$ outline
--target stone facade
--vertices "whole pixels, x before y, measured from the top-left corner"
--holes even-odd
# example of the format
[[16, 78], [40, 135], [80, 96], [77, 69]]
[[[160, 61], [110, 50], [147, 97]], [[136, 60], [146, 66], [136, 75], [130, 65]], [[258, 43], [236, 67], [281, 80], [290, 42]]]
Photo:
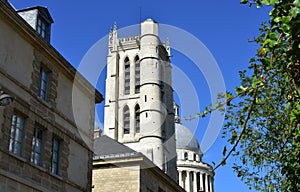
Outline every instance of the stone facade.
[[136, 165], [126, 166], [126, 165], [119, 167], [115, 166], [109, 167], [105, 167], [97, 169], [97, 168], [93, 170], [93, 186], [94, 184], [93, 192], [114, 192], [118, 191], [129, 192], [139, 192], [140, 190], [140, 173], [139, 166], [138, 164]]
[[[10, 192], [60, 191], [85, 192], [91, 190], [92, 163], [92, 150], [95, 102], [102, 102], [102, 95], [82, 77], [77, 72], [63, 57], [24, 20], [18, 14], [5, 0], [0, 0], [0, 89], [14, 97], [14, 101], [10, 106], [0, 107], [0, 187], [1, 191]], [[80, 104], [73, 104], [80, 99]]]

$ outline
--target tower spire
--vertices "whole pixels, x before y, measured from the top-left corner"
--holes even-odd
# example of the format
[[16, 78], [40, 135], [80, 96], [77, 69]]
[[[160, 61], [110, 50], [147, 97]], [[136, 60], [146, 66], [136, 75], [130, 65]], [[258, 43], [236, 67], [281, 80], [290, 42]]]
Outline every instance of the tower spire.
[[118, 23], [114, 22], [114, 30], [113, 28], [114, 32], [117, 31], [117, 24]]
[[112, 42], [113, 46], [112, 50], [115, 51], [117, 51], [118, 41], [117, 29], [117, 25], [115, 21], [114, 24], [112, 35]]
[[113, 40], [113, 34], [112, 27], [110, 27], [109, 36], [109, 45], [111, 45]]

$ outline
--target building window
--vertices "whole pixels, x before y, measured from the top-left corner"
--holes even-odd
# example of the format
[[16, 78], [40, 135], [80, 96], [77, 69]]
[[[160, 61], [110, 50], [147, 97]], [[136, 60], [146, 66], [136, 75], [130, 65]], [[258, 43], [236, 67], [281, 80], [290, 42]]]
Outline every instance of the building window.
[[11, 128], [10, 138], [9, 151], [19, 156], [23, 155], [22, 154], [23, 139], [24, 129], [24, 119], [20, 116], [16, 114], [15, 113], [12, 117]]
[[39, 17], [38, 16], [37, 25], [37, 31], [40, 36], [44, 39], [48, 41], [49, 39], [49, 25], [43, 18]]
[[58, 175], [59, 175], [59, 171], [60, 149], [60, 140], [56, 139], [58, 138], [53, 137], [52, 142], [51, 159], [51, 173]]
[[130, 132], [130, 114], [128, 106], [125, 106], [124, 109], [123, 113], [124, 115], [123, 119], [124, 125], [124, 134], [129, 134]]
[[140, 63], [139, 58], [140, 57], [136, 56], [135, 61], [135, 93], [140, 93]]
[[186, 151], [184, 154], [184, 160], [188, 160], [188, 153]]
[[135, 110], [135, 129], [136, 133], [140, 133], [140, 109], [139, 105], [136, 105]]
[[197, 156], [198, 155], [194, 154], [194, 161], [197, 161]]
[[43, 68], [41, 68], [40, 71], [40, 77], [39, 92], [38, 96], [44, 100], [46, 101], [47, 99], [47, 92], [49, 80], [49, 73]]
[[42, 164], [42, 153], [43, 135], [43, 131], [39, 128], [34, 128], [34, 131], [32, 143], [31, 161], [31, 162], [37, 165], [41, 166]]
[[124, 86], [125, 90], [125, 95], [131, 94], [130, 93], [130, 63], [128, 57], [126, 57], [124, 61], [125, 65], [125, 88]]

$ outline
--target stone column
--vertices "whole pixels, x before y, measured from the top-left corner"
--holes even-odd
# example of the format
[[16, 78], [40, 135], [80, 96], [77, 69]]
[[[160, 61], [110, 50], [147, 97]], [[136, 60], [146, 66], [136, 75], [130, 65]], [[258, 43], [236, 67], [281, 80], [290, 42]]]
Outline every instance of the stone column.
[[180, 170], [178, 170], [178, 174], [180, 174], [178, 176], [179, 182], [178, 182], [181, 187], [183, 187], [182, 173], [182, 171]]
[[190, 192], [190, 171], [186, 171], [186, 177], [185, 188], [186, 192]]
[[200, 189], [198, 190], [202, 189], [203, 192], [203, 173], [200, 172], [200, 176], [199, 174], [200, 178]]
[[210, 177], [210, 191], [213, 192], [214, 192], [214, 181], [213, 177]]
[[197, 173], [195, 170], [193, 173], [193, 179], [194, 177], [193, 184], [193, 192], [198, 192], [197, 187]]
[[208, 179], [208, 174], [205, 174], [205, 192], [208, 192], [208, 184], [209, 186]]

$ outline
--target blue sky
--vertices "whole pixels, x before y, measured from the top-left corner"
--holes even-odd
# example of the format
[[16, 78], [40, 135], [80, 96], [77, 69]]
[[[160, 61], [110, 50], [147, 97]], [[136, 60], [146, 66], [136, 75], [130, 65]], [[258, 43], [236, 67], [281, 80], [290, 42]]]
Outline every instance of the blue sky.
[[[200, 40], [208, 49], [215, 59], [222, 73], [226, 85], [226, 89], [232, 91], [239, 82], [238, 71], [246, 68], [250, 58], [255, 55], [256, 45], [246, 41], [258, 35], [258, 29], [262, 21], [266, 20], [268, 16], [268, 8], [258, 9], [240, 5], [238, 0], [219, 1], [215, 0], [187, 0], [183, 1], [169, 0], [154, 0], [150, 1], [142, 0], [132, 0], [98, 1], [94, 0], [86, 1], [76, 1], [66, 0], [62, 1], [44, 0], [32, 0], [28, 1], [20, 0], [11, 0], [10, 2], [18, 9], [39, 5], [48, 7], [54, 21], [52, 28], [51, 44], [75, 67], [78, 67], [82, 59], [89, 49], [100, 39], [106, 35], [113, 24], [116, 20], [119, 28], [136, 24], [148, 18], [152, 18], [160, 23], [171, 25], [182, 29], [188, 32]], [[190, 59], [186, 57], [178, 51], [172, 50], [172, 63], [182, 70], [189, 78], [195, 88], [199, 98], [200, 110], [210, 103], [209, 86], [201, 73], [193, 64]], [[215, 178], [215, 192], [230, 192], [249, 191], [247, 187], [236, 177], [231, 168], [232, 159], [231, 157], [226, 167], [221, 167], [217, 170]], [[204, 157], [204, 161], [211, 163], [212, 161], [219, 162], [224, 144], [224, 140], [223, 141], [220, 136], [214, 144], [207, 152]], [[200, 142], [208, 123], [207, 119], [200, 119], [198, 126], [192, 128]], [[97, 87], [101, 93], [104, 93], [105, 72], [99, 78]], [[189, 106], [182, 106], [182, 116], [194, 115], [188, 110]], [[186, 121], [182, 122], [188, 126], [193, 126], [193, 123]], [[100, 112], [104, 103], [98, 106]], [[176, 99], [180, 98], [180, 95], [176, 95]], [[103, 117], [99, 117], [100, 121]]]

